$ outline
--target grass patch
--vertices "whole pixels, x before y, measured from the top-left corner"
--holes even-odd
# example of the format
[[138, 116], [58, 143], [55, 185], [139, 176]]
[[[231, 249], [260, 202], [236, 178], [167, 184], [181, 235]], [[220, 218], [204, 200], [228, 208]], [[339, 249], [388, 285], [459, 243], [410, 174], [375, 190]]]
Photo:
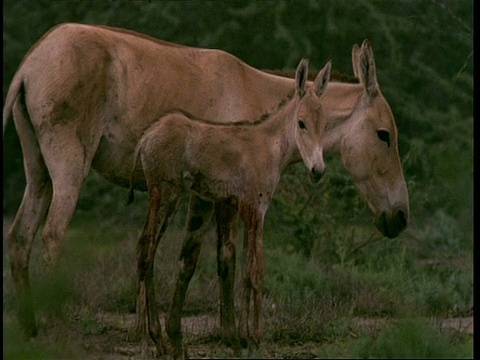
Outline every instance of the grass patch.
[[313, 296], [310, 296], [302, 299], [286, 297], [277, 305], [267, 318], [266, 333], [268, 334], [269, 340], [277, 344], [292, 345], [296, 345], [311, 342], [320, 344], [344, 337], [348, 334], [351, 323], [348, 308], [337, 299], [328, 298], [324, 298], [320, 300]]
[[82, 346], [81, 340], [75, 332], [67, 326], [63, 319], [52, 317], [49, 320], [48, 329], [43, 328], [39, 334], [35, 339], [26, 340], [17, 322], [13, 317], [9, 316], [4, 313], [4, 333], [3, 342], [4, 346], [3, 355], [4, 359], [12, 360], [43, 359], [47, 360], [56, 359], [84, 359], [87, 355]]
[[359, 339], [348, 344], [351, 358], [445, 358], [447, 359], [473, 357], [473, 349], [468, 342], [465, 344], [457, 344], [453, 343], [453, 338], [450, 333], [442, 334], [429, 322], [423, 318], [417, 318], [415, 319], [402, 319], [395, 322], [394, 324], [386, 325], [377, 337], [366, 335]]
[[[425, 244], [415, 243], [407, 234], [393, 241], [384, 239], [372, 243], [364, 242], [369, 233], [363, 226], [356, 230], [346, 227], [336, 235], [316, 242], [308, 258], [303, 251], [286, 246], [291, 240], [283, 238], [290, 234], [265, 233], [266, 253], [265, 296], [265, 342], [274, 349], [270, 356], [309, 357], [387, 357], [391, 354], [419, 356], [434, 356], [438, 341], [449, 345], [443, 350], [450, 358], [453, 351], [469, 357], [471, 340], [439, 332], [433, 328], [403, 320], [427, 317], [471, 316], [473, 312], [473, 261], [458, 243], [445, 241], [443, 249], [454, 245], [456, 257], [443, 257], [443, 250], [433, 259], [425, 259]], [[62, 255], [54, 272], [45, 274], [41, 260], [39, 241], [34, 244], [31, 267], [32, 289], [40, 330], [39, 342], [21, 342], [15, 319], [5, 324], [6, 332], [5, 340], [13, 347], [5, 349], [10, 358], [45, 358], [66, 358], [81, 341], [78, 335], [89, 337], [109, 336], [113, 330], [99, 319], [98, 315], [103, 313], [130, 314], [135, 312], [136, 284], [135, 248], [143, 223], [129, 219], [122, 223], [117, 219], [101, 222], [96, 218], [79, 213], [69, 227]], [[217, 316], [218, 290], [215, 232], [210, 230], [205, 237], [196, 272], [191, 282], [187, 296], [184, 315], [207, 314]], [[155, 283], [159, 312], [167, 311], [177, 274], [178, 259], [184, 231], [172, 225], [160, 244], [155, 262]], [[356, 317], [392, 319], [396, 322], [380, 331], [368, 331], [353, 339], [351, 335]], [[4, 312], [13, 319], [14, 301], [7, 257], [4, 266]], [[416, 338], [408, 338], [409, 329], [415, 328], [425, 334], [426, 349], [416, 345]], [[241, 243], [242, 228], [237, 243], [237, 295], [242, 252]], [[404, 353], [396, 351], [403, 342], [407, 348]], [[67, 335], [73, 326], [77, 335]]]

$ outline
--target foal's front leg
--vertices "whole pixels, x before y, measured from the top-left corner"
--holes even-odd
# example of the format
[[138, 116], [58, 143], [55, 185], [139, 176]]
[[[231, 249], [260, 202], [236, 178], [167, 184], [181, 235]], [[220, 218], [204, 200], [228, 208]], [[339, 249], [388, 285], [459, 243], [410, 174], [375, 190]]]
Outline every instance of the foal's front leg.
[[235, 324], [234, 301], [235, 268], [236, 254], [235, 244], [238, 222], [238, 201], [234, 197], [216, 202], [215, 207], [218, 240], [217, 245], [217, 273], [219, 278], [220, 290], [220, 316], [222, 337], [224, 342], [235, 349], [239, 348], [238, 339]]
[[244, 248], [245, 255], [248, 258], [242, 263], [243, 291], [243, 301], [241, 310], [239, 327], [242, 336], [250, 339], [249, 326], [249, 318], [250, 294], [253, 293], [253, 333], [251, 337], [255, 345], [258, 345], [262, 337], [263, 331], [262, 303], [264, 274], [265, 270], [264, 257], [263, 237], [264, 217], [266, 210], [252, 204], [245, 204], [242, 208], [242, 216], [245, 227]]
[[187, 290], [190, 281], [194, 273], [200, 252], [203, 237], [208, 227], [213, 211], [213, 202], [205, 201], [198, 197], [191, 195], [190, 200], [187, 218], [186, 232], [179, 260], [179, 270], [173, 297], [168, 311], [166, 323], [166, 330], [170, 341], [174, 348], [174, 358], [183, 358], [186, 352], [183, 347], [182, 343], [181, 322], [181, 318]]

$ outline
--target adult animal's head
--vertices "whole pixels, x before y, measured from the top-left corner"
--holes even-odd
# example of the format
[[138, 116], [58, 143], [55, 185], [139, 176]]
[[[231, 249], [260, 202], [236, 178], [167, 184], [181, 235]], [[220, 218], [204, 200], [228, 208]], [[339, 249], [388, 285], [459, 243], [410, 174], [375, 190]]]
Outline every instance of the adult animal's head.
[[354, 73], [363, 89], [348, 121], [343, 128], [343, 134], [340, 146], [340, 150], [342, 161], [361, 196], [366, 202], [375, 215], [374, 224], [382, 234], [390, 238], [396, 237], [406, 228], [409, 218], [409, 197], [398, 151], [398, 138], [397, 129], [392, 111], [390, 107], [379, 88], [373, 51], [369, 42], [365, 40], [360, 49], [356, 44], [352, 50], [352, 60]]

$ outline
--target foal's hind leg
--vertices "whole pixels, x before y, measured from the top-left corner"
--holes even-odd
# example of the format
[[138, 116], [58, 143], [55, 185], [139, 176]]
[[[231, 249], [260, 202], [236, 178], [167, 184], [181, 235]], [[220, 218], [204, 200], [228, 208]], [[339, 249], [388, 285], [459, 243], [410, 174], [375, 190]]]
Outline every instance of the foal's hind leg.
[[32, 305], [29, 280], [29, 260], [34, 237], [47, 211], [52, 195], [51, 182], [34, 132], [28, 119], [28, 114], [20, 107], [20, 103], [16, 101], [14, 108], [15, 121], [24, 156], [24, 164], [26, 180], [26, 186], [22, 202], [6, 237], [7, 241], [10, 264], [13, 280], [19, 300], [19, 319], [27, 338], [38, 334]]
[[137, 243], [137, 274], [138, 278], [137, 301], [137, 311], [136, 336], [142, 336], [149, 335], [157, 347], [158, 355], [165, 354], [165, 348], [163, 343], [160, 324], [156, 307], [156, 300], [153, 277], [155, 253], [159, 243], [165, 232], [169, 223], [175, 212], [178, 204], [179, 197], [176, 189], [169, 187], [158, 188], [154, 185], [150, 191], [150, 201], [148, 214], [146, 223]]
[[213, 203], [203, 200], [191, 194], [187, 219], [186, 232], [179, 260], [179, 270], [174, 293], [169, 309], [166, 322], [166, 330], [169, 338], [174, 348], [174, 358], [182, 358], [185, 354], [182, 344], [181, 321], [182, 312], [189, 283], [195, 271], [201, 247], [202, 240], [205, 233], [208, 228], [213, 210]]
[[218, 240], [217, 247], [217, 273], [219, 278], [220, 288], [220, 314], [222, 337], [224, 342], [234, 348], [239, 347], [235, 323], [234, 303], [235, 295], [234, 291], [236, 256], [235, 242], [236, 238], [238, 222], [238, 202], [234, 197], [223, 201], [216, 202], [215, 207]]

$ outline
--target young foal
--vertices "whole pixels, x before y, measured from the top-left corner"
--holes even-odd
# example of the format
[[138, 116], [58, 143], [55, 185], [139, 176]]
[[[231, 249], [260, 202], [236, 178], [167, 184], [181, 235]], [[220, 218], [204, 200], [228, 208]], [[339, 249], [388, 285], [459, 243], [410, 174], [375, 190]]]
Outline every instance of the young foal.
[[264, 268], [263, 237], [264, 217], [280, 178], [281, 173], [293, 156], [300, 156], [309, 170], [312, 181], [319, 181], [324, 171], [322, 140], [326, 125], [319, 98], [324, 92], [330, 77], [331, 62], [327, 63], [317, 77], [311, 87], [307, 88], [308, 61], [304, 58], [297, 67], [295, 83], [295, 94], [288, 102], [280, 104], [276, 112], [255, 123], [215, 124], [192, 118], [179, 111], [168, 113], [150, 127], [141, 138], [136, 148], [129, 200], [133, 200], [134, 171], [139, 157], [149, 190], [150, 204], [146, 223], [137, 245], [138, 286], [137, 299], [137, 330], [142, 333], [148, 332], [155, 343], [160, 354], [165, 351], [156, 307], [153, 280], [153, 265], [156, 248], [175, 212], [182, 194], [186, 191], [193, 195], [191, 207], [195, 212], [195, 218], [191, 222], [189, 231], [197, 231], [198, 244], [183, 249], [180, 257], [178, 282], [184, 286], [177, 286], [169, 311], [166, 330], [177, 357], [183, 355], [180, 319], [189, 279], [193, 275], [199, 254], [201, 237], [205, 231], [216, 203], [229, 204], [233, 210], [238, 208], [245, 226], [248, 244], [248, 274], [244, 274], [244, 283], [248, 285], [244, 305], [249, 306], [250, 292], [253, 292], [254, 339], [258, 339], [262, 333], [261, 309]]

